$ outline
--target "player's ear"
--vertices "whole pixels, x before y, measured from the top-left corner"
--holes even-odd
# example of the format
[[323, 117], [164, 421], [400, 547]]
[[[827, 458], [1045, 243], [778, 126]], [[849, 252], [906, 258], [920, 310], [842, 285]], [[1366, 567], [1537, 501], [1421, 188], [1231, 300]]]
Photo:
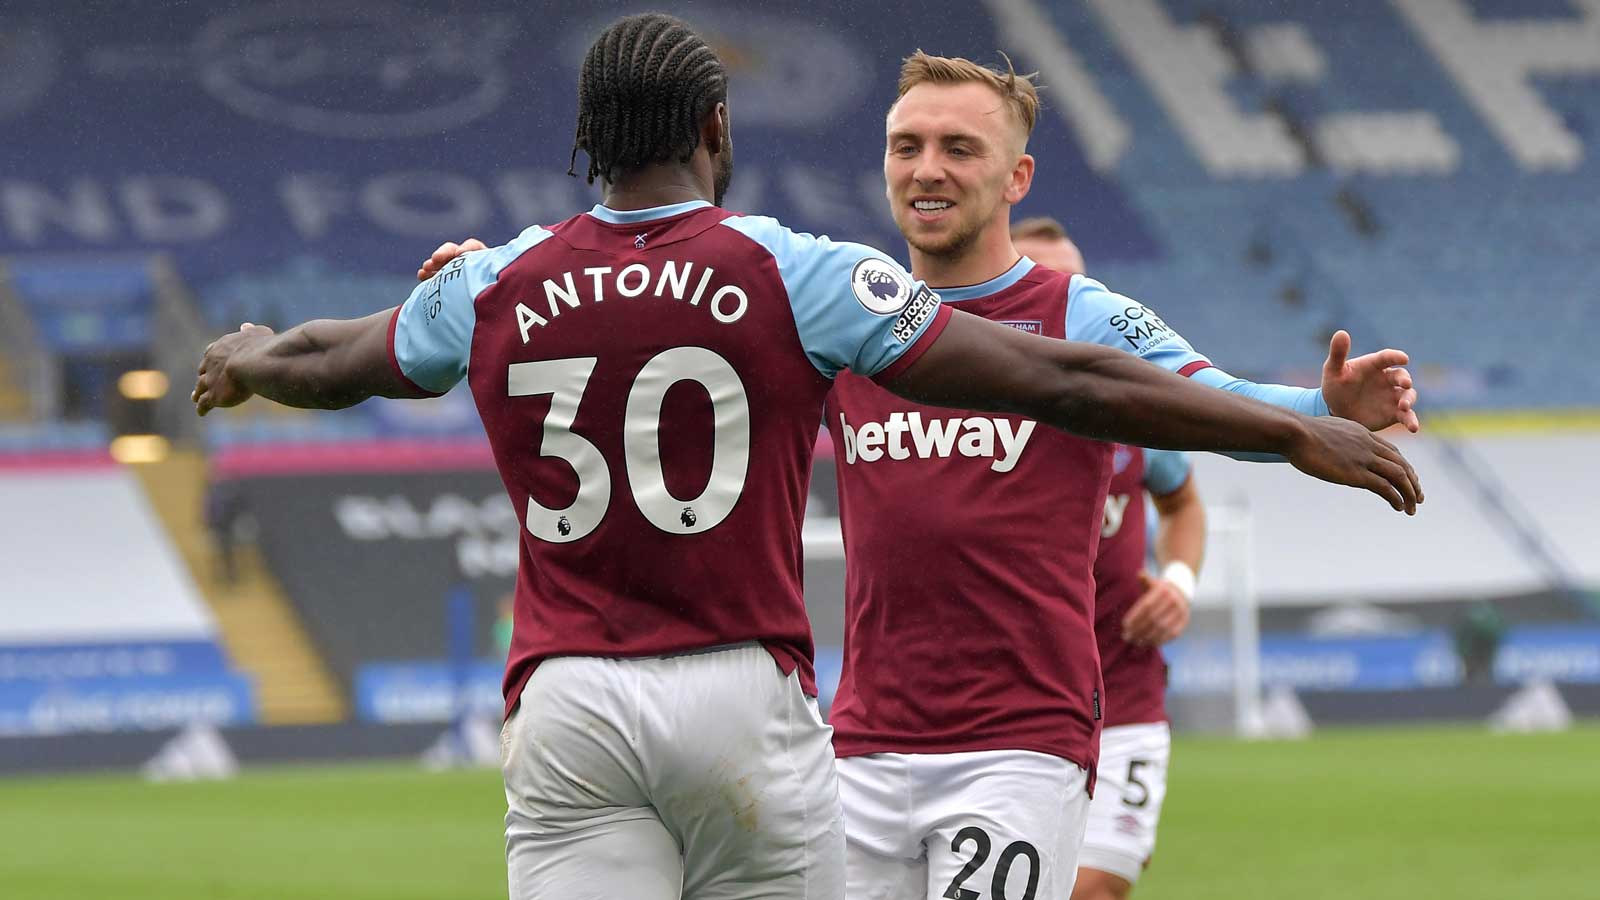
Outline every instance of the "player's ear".
[[730, 147], [731, 139], [728, 108], [725, 102], [718, 102], [706, 117], [701, 126], [701, 139], [703, 144], [711, 154], [715, 155], [725, 151]]
[[1012, 168], [1009, 181], [1003, 198], [1010, 204], [1015, 205], [1025, 198], [1031, 189], [1031, 185], [1035, 169], [1035, 162], [1033, 157], [1026, 153], [1022, 153]]

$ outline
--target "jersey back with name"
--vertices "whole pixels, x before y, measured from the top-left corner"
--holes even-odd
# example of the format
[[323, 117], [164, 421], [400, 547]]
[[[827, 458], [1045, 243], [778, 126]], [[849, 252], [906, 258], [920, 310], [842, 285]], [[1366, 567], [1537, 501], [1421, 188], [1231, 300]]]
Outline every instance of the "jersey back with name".
[[[1110, 446], [1060, 432], [1019, 416], [942, 409], [904, 401], [867, 380], [844, 375], [829, 396], [826, 418], [834, 439], [848, 570], [844, 673], [831, 713], [838, 755], [1020, 749], [1051, 753], [1093, 769], [1098, 745], [1099, 664], [1092, 628], [1094, 590], [1091, 575], [1109, 471]], [[942, 289], [947, 305], [1044, 337], [1062, 338], [1066, 327], [1069, 278], [1034, 267], [1001, 291], [962, 301]]]
[[[538, 661], [554, 655], [643, 656], [759, 641], [813, 692], [811, 635], [801, 595], [801, 524], [822, 403], [835, 370], [848, 366], [879, 371], [906, 357], [933, 317], [882, 316], [852, 300], [850, 258], [871, 258], [868, 251], [788, 232], [771, 220], [737, 217], [705, 204], [687, 204], [650, 218], [598, 209], [547, 229], [534, 227], [506, 247], [460, 257], [401, 307], [391, 341], [397, 367], [423, 389], [440, 391], [464, 368], [504, 481], [524, 528], [506, 692], [508, 712]], [[912, 298], [910, 277], [897, 274], [905, 301], [894, 312], [905, 314]], [[440, 339], [436, 328], [468, 332], [464, 337]]]

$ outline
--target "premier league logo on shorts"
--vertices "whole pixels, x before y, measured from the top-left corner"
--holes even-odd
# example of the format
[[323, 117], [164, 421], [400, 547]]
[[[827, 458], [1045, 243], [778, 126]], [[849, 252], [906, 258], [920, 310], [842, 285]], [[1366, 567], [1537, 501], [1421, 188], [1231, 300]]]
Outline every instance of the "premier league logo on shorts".
[[896, 314], [905, 306], [911, 295], [911, 286], [901, 271], [893, 263], [873, 257], [868, 257], [857, 263], [852, 272], [851, 284], [854, 295], [865, 308], [877, 315], [886, 316]]

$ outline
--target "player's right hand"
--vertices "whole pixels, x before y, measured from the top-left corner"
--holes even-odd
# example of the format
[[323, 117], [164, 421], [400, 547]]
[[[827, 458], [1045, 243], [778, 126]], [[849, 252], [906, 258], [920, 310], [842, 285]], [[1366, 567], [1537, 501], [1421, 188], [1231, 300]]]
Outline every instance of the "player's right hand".
[[235, 354], [251, 345], [270, 338], [275, 334], [271, 328], [246, 322], [235, 332], [220, 337], [207, 346], [197, 370], [197, 381], [190, 397], [199, 416], [204, 417], [211, 409], [233, 407], [241, 404], [252, 396], [252, 392], [233, 377], [228, 368], [228, 364]]
[[441, 244], [421, 266], [416, 273], [418, 282], [425, 281], [432, 277], [452, 260], [463, 253], [487, 249], [486, 245], [478, 238], [469, 238], [461, 243], [447, 242]]
[[1396, 510], [1413, 516], [1424, 498], [1419, 479], [1411, 465], [1392, 444], [1355, 422], [1335, 417], [1326, 416], [1306, 420], [1307, 429], [1287, 455], [1289, 462], [1302, 472], [1325, 481], [1368, 490], [1384, 498]]

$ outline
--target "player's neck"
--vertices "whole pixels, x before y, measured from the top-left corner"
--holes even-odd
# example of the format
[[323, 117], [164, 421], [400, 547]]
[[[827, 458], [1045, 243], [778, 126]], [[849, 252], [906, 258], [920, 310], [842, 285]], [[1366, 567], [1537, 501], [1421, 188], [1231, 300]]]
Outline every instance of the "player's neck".
[[1009, 231], [1005, 229], [988, 229], [959, 253], [946, 255], [925, 253], [914, 247], [909, 248], [913, 276], [935, 289], [976, 285], [1000, 276], [1014, 266], [1021, 257], [1011, 242]]
[[620, 176], [617, 181], [604, 183], [603, 204], [611, 209], [620, 211], [646, 209], [700, 200], [712, 203], [714, 194], [711, 182], [692, 169], [678, 164], [653, 164]]

